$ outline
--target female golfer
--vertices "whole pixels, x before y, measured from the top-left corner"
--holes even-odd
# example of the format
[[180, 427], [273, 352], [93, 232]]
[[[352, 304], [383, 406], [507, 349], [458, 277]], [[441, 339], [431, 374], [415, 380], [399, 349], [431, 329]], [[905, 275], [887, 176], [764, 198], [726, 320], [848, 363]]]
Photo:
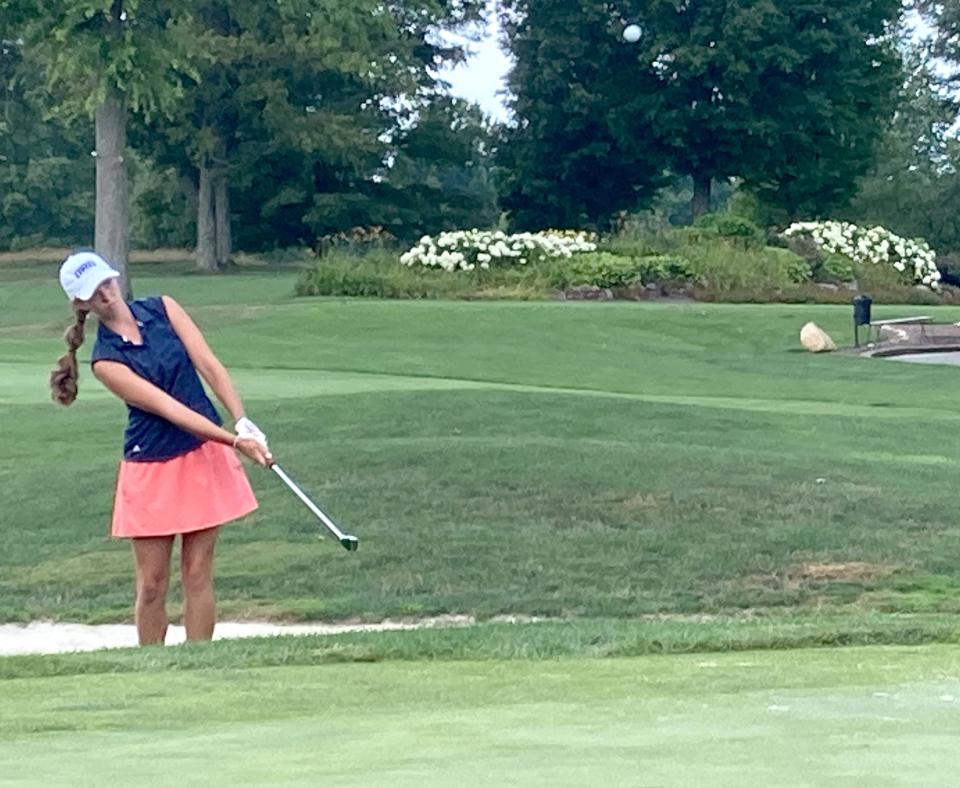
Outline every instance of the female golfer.
[[[77, 398], [77, 349], [84, 340], [84, 323], [90, 311], [98, 317], [97, 339], [91, 354], [93, 375], [128, 405], [129, 416], [114, 502], [112, 536], [131, 538], [136, 569], [136, 622], [140, 645], [164, 643], [167, 628], [166, 599], [174, 537], [181, 534], [182, 559], [183, 619], [189, 640], [210, 640], [214, 629], [213, 554], [219, 526], [254, 511], [258, 506], [235, 449], [264, 467], [272, 461], [264, 434], [244, 416], [244, 408], [228, 374], [186, 312], [169, 296], [146, 298], [127, 303], [120, 292], [118, 272], [94, 252], [84, 251], [70, 255], [61, 266], [60, 282], [75, 311], [75, 322], [64, 335], [69, 351], [60, 358], [50, 381], [54, 400], [67, 406]], [[236, 435], [222, 428], [221, 420], [199, 379], [201, 375], [236, 422]]]

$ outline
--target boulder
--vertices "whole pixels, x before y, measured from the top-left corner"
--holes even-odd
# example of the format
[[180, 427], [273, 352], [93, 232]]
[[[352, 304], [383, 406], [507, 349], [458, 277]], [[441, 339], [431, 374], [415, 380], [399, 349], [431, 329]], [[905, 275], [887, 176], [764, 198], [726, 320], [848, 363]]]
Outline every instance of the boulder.
[[800, 334], [801, 343], [805, 349], [811, 352], [826, 352], [833, 351], [837, 349], [836, 345], [829, 335], [813, 322], [809, 322], [802, 327]]

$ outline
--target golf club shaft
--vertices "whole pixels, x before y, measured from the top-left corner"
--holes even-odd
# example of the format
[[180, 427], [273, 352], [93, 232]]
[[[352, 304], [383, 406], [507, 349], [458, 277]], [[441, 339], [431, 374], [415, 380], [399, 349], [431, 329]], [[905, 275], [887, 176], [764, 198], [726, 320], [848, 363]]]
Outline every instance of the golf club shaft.
[[290, 489], [311, 511], [326, 527], [337, 539], [342, 541], [346, 536], [329, 517], [321, 510], [313, 502], [287, 475], [275, 462], [269, 466]]

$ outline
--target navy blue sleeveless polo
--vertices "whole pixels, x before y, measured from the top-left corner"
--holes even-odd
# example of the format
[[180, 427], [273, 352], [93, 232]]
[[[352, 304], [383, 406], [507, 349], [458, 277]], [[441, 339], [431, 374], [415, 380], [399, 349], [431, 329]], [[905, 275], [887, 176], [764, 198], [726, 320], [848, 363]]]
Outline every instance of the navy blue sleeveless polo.
[[[140, 329], [142, 344], [136, 345], [100, 323], [91, 358], [91, 366], [99, 361], [115, 361], [121, 363], [183, 404], [221, 426], [222, 421], [206, 392], [183, 344], [169, 321], [162, 299], [158, 297], [149, 297], [128, 303]], [[129, 421], [125, 432], [124, 459], [134, 461], [162, 461], [182, 455], [200, 446], [204, 441], [161, 417], [128, 404]]]

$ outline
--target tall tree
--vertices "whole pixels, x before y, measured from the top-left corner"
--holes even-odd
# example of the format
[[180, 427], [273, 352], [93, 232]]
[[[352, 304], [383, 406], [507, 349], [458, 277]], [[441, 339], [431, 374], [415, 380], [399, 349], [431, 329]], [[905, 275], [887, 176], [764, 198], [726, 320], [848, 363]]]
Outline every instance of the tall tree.
[[881, 224], [904, 236], [924, 238], [940, 251], [960, 251], [960, 217], [955, 209], [960, 197], [960, 140], [952, 129], [958, 118], [957, 106], [946, 97], [934, 66], [934, 60], [926, 46], [910, 48], [905, 59], [905, 71], [897, 109], [885, 128], [874, 166], [860, 182], [856, 196], [844, 217], [856, 222]]
[[132, 110], [149, 114], [164, 110], [180, 95], [179, 73], [191, 70], [177, 29], [185, 21], [190, 4], [184, 0], [173, 0], [159, 5], [138, 0], [9, 0], [4, 10], [9, 29], [15, 31], [29, 65], [44, 73], [53, 94], [63, 97], [49, 112], [66, 117], [87, 113], [95, 120], [96, 187], [96, 212], [94, 246], [120, 270], [127, 295], [131, 292], [127, 266], [128, 247], [128, 191], [126, 161], [128, 113]]
[[442, 61], [459, 56], [459, 50], [436, 44], [436, 28], [461, 25], [475, 19], [482, 3], [405, 0], [385, 5], [378, 0], [287, 0], [283, 3], [205, 1], [196, 4], [190, 31], [190, 49], [200, 53], [197, 78], [183, 80], [184, 97], [170, 121], [160, 118], [146, 136], [144, 148], [159, 161], [177, 166], [191, 176], [197, 188], [197, 259], [199, 268], [213, 271], [225, 264], [232, 246], [231, 214], [245, 215], [240, 237], [249, 241], [249, 230], [271, 223], [280, 237], [287, 224], [295, 244], [310, 230], [367, 201], [362, 188], [381, 165], [387, 148], [384, 139], [410, 101], [435, 84], [428, 71]]
[[46, 118], [45, 108], [55, 101], [44, 88], [43, 77], [34, 69], [23, 67], [22, 45], [14, 39], [6, 39], [0, 30], [0, 249], [20, 248], [42, 245], [71, 245], [77, 238], [93, 236], [94, 163], [89, 154], [92, 124], [84, 118], [68, 122], [59, 117]]
[[648, 201], [663, 182], [661, 177], [668, 164], [665, 152], [650, 144], [651, 134], [635, 125], [635, 137], [619, 133], [624, 105], [636, 91], [652, 91], [655, 85], [647, 71], [637, 71], [633, 52], [621, 43], [617, 24], [605, 2], [589, 0], [509, 0], [503, 4], [503, 26], [516, 64], [508, 76], [509, 103], [517, 124], [502, 129], [498, 152], [499, 187], [502, 205], [510, 212], [511, 224], [520, 229], [597, 226], [615, 211]]
[[406, 240], [415, 240], [425, 234], [468, 227], [488, 228], [494, 226], [498, 219], [496, 192], [492, 179], [492, 133], [479, 108], [464, 101], [448, 97], [435, 97], [421, 109], [414, 124], [398, 130], [389, 167], [384, 167], [381, 182], [375, 192], [374, 223], [386, 226], [393, 234]]
[[[827, 209], [848, 199], [857, 176], [869, 166], [880, 123], [890, 115], [898, 73], [898, 56], [888, 31], [900, 14], [899, 0], [839, 3], [827, 0], [629, 0], [614, 4], [599, 0], [509, 1], [506, 5], [514, 20], [508, 27], [517, 68], [510, 84], [521, 132], [542, 162], [555, 162], [556, 176], [546, 166], [525, 168], [546, 193], [555, 185], [558, 199], [586, 200], [582, 194], [569, 194], [577, 180], [563, 178], [571, 152], [582, 169], [611, 174], [612, 194], [599, 196], [607, 210], [623, 207], [622, 173], [634, 174], [643, 188], [662, 167], [693, 179], [691, 211], [695, 217], [709, 209], [713, 182], [735, 176], [781, 200], [791, 214], [807, 211], [813, 202]], [[635, 45], [621, 40], [624, 22], [638, 22], [643, 34]]]

